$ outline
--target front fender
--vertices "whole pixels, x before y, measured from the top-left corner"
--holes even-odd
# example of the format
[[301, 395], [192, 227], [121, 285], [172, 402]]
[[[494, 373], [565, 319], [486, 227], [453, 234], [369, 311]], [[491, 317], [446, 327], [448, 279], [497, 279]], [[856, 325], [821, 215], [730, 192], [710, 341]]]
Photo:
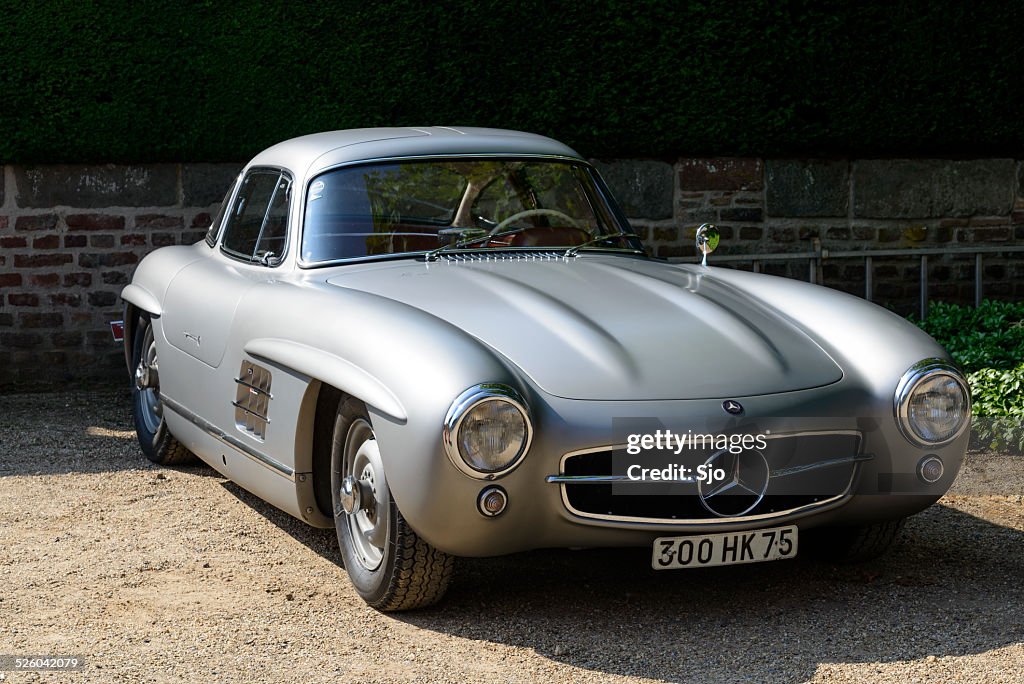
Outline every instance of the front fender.
[[384, 297], [352, 289], [277, 281], [262, 283], [248, 291], [237, 308], [229, 346], [268, 360], [361, 399], [367, 406], [381, 450], [386, 476], [394, 498], [410, 525], [419, 532], [424, 529], [435, 530], [439, 479], [453, 478], [479, 490], [480, 483], [461, 473], [445, 457], [441, 439], [444, 420], [453, 400], [469, 387], [486, 381], [508, 384], [527, 396], [528, 390], [513, 368], [486, 346], [453, 325], [419, 309]]
[[372, 374], [344, 359], [308, 345], [277, 338], [259, 338], [245, 344], [244, 351], [253, 356], [266, 359], [341, 389], [401, 423], [406, 422], [408, 417], [404, 407], [391, 390]]

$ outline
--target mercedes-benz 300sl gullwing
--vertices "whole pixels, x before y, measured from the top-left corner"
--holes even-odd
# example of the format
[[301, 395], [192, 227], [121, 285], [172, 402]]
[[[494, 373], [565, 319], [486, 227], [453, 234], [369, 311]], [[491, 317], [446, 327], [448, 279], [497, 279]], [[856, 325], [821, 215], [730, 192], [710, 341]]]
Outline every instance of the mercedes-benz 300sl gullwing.
[[[966, 383], [943, 349], [917, 328], [880, 307], [824, 287], [701, 263], [673, 264], [649, 256], [594, 167], [572, 149], [547, 137], [504, 130], [436, 127], [347, 130], [303, 136], [271, 147], [249, 162], [228, 192], [204, 242], [158, 249], [143, 260], [123, 293], [126, 358], [132, 375], [135, 424], [142, 450], [155, 464], [173, 465], [197, 457], [245, 489], [311, 525], [336, 530], [345, 569], [359, 595], [379, 610], [409, 609], [434, 603], [444, 594], [457, 556], [491, 556], [538, 548], [646, 546], [655, 570], [786, 559], [817, 547], [843, 559], [877, 555], [894, 540], [902, 520], [932, 504], [950, 487], [965, 454], [970, 408]], [[705, 260], [719, 239], [712, 225], [695, 233]]]

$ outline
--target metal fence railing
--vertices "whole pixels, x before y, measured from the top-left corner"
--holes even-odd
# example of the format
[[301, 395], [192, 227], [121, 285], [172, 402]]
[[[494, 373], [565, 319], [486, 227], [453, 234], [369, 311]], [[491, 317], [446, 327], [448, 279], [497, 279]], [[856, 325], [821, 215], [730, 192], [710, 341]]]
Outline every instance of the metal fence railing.
[[[1024, 246], [974, 246], [950, 248], [944, 247], [922, 248], [853, 250], [833, 250], [822, 248], [820, 240], [816, 238], [811, 251], [780, 253], [741, 254], [733, 255], [714, 255], [708, 260], [713, 264], [750, 263], [754, 272], [760, 272], [764, 262], [787, 262], [804, 260], [808, 262], [808, 282], [823, 284], [822, 264], [831, 260], [858, 259], [863, 260], [865, 277], [864, 297], [869, 301], [873, 300], [875, 258], [906, 258], [919, 260], [920, 266], [919, 287], [919, 310], [922, 320], [928, 313], [928, 266], [930, 257], [965, 256], [974, 255], [974, 302], [977, 307], [982, 300], [984, 289], [984, 256], [989, 255], [1005, 255], [1024, 254]], [[671, 262], [690, 262], [693, 258], [670, 258]]]

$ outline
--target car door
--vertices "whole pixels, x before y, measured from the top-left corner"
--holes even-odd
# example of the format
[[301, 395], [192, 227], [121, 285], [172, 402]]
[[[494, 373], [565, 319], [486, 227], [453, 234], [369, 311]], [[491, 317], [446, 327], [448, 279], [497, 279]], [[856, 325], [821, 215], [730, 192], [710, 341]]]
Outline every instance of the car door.
[[[274, 277], [275, 268], [281, 264], [286, 245], [288, 207], [292, 180], [288, 173], [280, 169], [256, 168], [245, 174], [226, 217], [220, 237], [207, 258], [196, 260], [177, 273], [169, 285], [165, 296], [162, 328], [166, 343], [198, 363], [188, 363], [189, 370], [181, 376], [207, 375], [211, 380], [223, 361], [236, 309], [247, 291], [258, 284]], [[201, 413], [200, 396], [213, 386], [208, 378], [177, 387], [176, 377], [163, 379], [166, 393]]]

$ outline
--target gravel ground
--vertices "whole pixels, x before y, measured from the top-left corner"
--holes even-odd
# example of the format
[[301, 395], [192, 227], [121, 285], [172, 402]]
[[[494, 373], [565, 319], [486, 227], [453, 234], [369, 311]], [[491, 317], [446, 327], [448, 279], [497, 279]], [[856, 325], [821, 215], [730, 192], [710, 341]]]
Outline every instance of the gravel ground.
[[864, 566], [838, 568], [804, 559], [730, 568], [655, 573], [649, 569], [649, 551], [543, 551], [503, 558], [461, 561], [446, 601], [437, 609], [387, 616], [367, 608], [350, 587], [339, 563], [333, 533], [307, 527], [256, 499], [205, 467], [172, 469], [150, 466], [139, 451], [130, 428], [126, 390], [0, 396], [0, 655], [81, 655], [89, 661], [85, 671], [74, 673], [5, 673], [5, 682], [315, 682], [321, 681], [524, 682], [1024, 682], [1024, 478], [1021, 458], [973, 453], [952, 494], [908, 523], [903, 544], [884, 559]]

